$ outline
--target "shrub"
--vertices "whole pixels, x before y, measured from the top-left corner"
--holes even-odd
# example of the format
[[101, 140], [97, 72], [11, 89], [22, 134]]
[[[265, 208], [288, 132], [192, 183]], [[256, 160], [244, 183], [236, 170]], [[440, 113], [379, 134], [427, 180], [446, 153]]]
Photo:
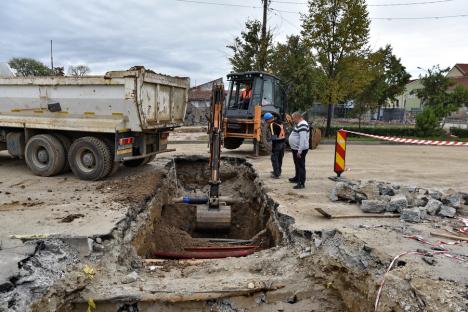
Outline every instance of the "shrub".
[[416, 134], [423, 137], [440, 135], [441, 133], [440, 121], [436, 114], [432, 108], [426, 107], [416, 118]]

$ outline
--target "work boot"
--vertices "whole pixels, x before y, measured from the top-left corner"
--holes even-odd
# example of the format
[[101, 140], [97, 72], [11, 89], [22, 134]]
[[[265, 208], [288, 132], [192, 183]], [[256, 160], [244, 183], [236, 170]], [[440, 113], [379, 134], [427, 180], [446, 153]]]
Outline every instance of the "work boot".
[[298, 182], [297, 178], [293, 177], [295, 178], [289, 178], [289, 182], [294, 183], [298, 183]]
[[304, 189], [305, 187], [305, 185], [301, 183], [296, 184], [293, 188], [294, 189]]
[[276, 175], [273, 173], [272, 173], [270, 177], [274, 179], [279, 179], [280, 177]]

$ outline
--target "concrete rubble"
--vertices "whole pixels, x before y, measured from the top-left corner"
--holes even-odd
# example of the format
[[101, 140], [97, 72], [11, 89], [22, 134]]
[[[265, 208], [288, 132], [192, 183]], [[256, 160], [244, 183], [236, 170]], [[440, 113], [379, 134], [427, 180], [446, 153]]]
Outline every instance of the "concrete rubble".
[[386, 212], [399, 213], [402, 221], [414, 223], [420, 223], [427, 219], [427, 215], [449, 218], [454, 218], [457, 214], [462, 215], [466, 214], [467, 193], [457, 192], [452, 189], [444, 190], [432, 190], [414, 186], [386, 183], [388, 182], [364, 181], [354, 181], [341, 179], [335, 186], [331, 192], [330, 198], [347, 202], [360, 204], [360, 209], [366, 213], [382, 213]]

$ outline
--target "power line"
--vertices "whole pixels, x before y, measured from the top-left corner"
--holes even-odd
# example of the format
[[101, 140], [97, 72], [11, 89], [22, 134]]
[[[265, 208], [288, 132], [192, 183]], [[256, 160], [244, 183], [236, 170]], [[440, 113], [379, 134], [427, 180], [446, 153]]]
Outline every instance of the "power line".
[[180, 2], [184, 2], [198, 4], [204, 4], [213, 5], [224, 6], [237, 7], [252, 8], [259, 9], [263, 9], [263, 7], [257, 6], [246, 5], [238, 4], [225, 3], [213, 2], [206, 1], [188, 0], [174, 0]]
[[[423, 5], [434, 4], [441, 3], [452, 2], [455, 0], [436, 0], [432, 1], [413, 2], [405, 3], [398, 3], [378, 4], [367, 4], [367, 6], [372, 7], [383, 7], [398, 6], [402, 6]], [[308, 3], [306, 2], [288, 1], [276, 0], [272, 0], [270, 1], [275, 3], [292, 4], [297, 4], [304, 5]]]
[[434, 1], [428, 1], [416, 2], [402, 3], [398, 3], [380, 4], [368, 4], [368, 6], [373, 7], [379, 7], [398, 6], [404, 6], [421, 5], [434, 4], [441, 3], [452, 2], [455, 0], [436, 0]]
[[[415, 17], [372, 17], [369, 19], [376, 20], [385, 20], [389, 21], [396, 20], [435, 20], [442, 19], [459, 18], [463, 18], [468, 17], [468, 14], [460, 14], [458, 15], [435, 16]], [[198, 4], [216, 5], [220, 6], [235, 7], [239, 7], [259, 9], [263, 9], [263, 7], [237, 4], [205, 1], [191, 0], [176, 0], [174, 1]], [[299, 14], [304, 14], [297, 11], [293, 11], [281, 10], [273, 8], [268, 8], [270, 10], [282, 13]], [[444, 2], [451, 1], [453, 0], [444, 0]], [[443, 0], [438, 0], [441, 1]]]
[[370, 19], [377, 20], [423, 20], [436, 19], [434, 20], [442, 19], [457, 18], [468, 17], [468, 14], [462, 14], [458, 15], [454, 15], [440, 16], [436, 16], [416, 17], [376, 17]]

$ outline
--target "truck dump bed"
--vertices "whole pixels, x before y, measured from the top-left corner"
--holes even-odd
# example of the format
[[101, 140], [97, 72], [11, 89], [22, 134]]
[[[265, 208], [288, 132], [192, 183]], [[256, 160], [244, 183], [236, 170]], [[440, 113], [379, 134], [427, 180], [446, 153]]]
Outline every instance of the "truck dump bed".
[[112, 133], [120, 131], [128, 131], [142, 132], [165, 128], [170, 128], [182, 126], [185, 115], [188, 92], [190, 84], [189, 78], [169, 76], [155, 73], [140, 67], [135, 67], [125, 71], [111, 71], [102, 76], [70, 77], [52, 77], [0, 78], [0, 127], [10, 127]]

